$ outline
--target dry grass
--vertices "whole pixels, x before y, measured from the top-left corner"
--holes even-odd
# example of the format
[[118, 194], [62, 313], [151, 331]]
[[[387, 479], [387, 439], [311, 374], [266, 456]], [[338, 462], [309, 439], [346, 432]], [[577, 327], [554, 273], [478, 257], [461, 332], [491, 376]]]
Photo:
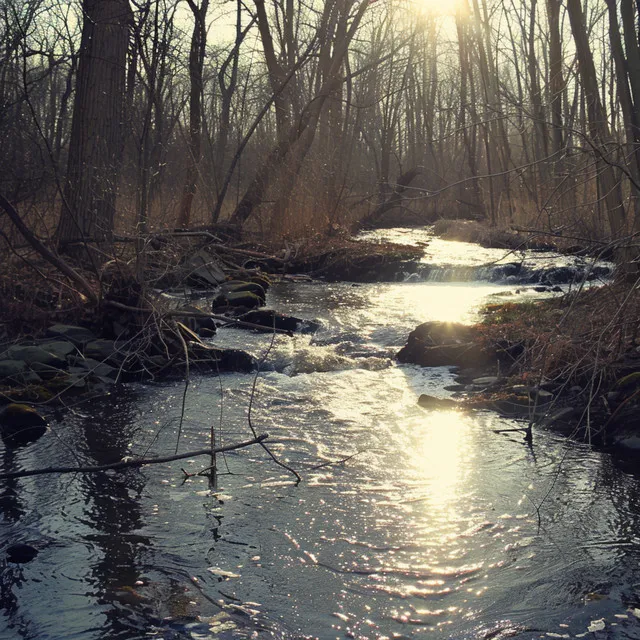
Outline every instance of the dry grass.
[[514, 373], [538, 382], [542, 378], [581, 385], [597, 380], [598, 386], [605, 387], [640, 364], [640, 289], [624, 283], [616, 283], [558, 299], [521, 304], [508, 303], [488, 306], [485, 310], [484, 322], [478, 327], [486, 341], [492, 344], [522, 344], [526, 349], [514, 366]]

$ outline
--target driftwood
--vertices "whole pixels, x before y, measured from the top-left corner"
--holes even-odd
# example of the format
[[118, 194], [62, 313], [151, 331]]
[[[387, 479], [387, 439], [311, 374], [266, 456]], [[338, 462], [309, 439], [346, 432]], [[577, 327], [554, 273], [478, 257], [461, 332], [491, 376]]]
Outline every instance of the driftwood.
[[187, 458], [226, 452], [243, 448], [256, 444], [260, 444], [270, 436], [265, 433], [250, 440], [213, 449], [209, 448], [197, 450], [169, 456], [149, 458], [143, 458], [132, 460], [123, 460], [109, 464], [96, 466], [60, 467], [51, 467], [0, 474], [0, 480], [51, 474], [90, 473], [103, 472], [109, 470], [117, 470], [140, 467], [145, 465], [165, 463]]

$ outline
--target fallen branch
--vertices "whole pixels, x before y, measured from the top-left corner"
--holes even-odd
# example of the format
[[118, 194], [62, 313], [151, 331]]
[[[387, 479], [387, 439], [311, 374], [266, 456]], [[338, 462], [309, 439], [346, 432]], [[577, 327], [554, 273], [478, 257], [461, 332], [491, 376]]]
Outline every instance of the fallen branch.
[[213, 450], [209, 448], [168, 456], [151, 458], [142, 458], [134, 460], [122, 460], [118, 462], [99, 466], [71, 467], [53, 467], [0, 474], [0, 480], [51, 474], [86, 473], [92, 473], [129, 468], [134, 468], [152, 464], [161, 464], [187, 458], [231, 451], [257, 444], [262, 444], [269, 436], [265, 433], [250, 440], [220, 447]]
[[34, 234], [23, 221], [20, 215], [13, 205], [0, 192], [0, 206], [5, 212], [13, 224], [29, 244], [34, 248], [37, 253], [70, 279], [91, 302], [96, 303], [98, 299], [96, 294], [90, 284], [80, 273], [76, 271], [60, 257], [54, 253], [39, 239]]

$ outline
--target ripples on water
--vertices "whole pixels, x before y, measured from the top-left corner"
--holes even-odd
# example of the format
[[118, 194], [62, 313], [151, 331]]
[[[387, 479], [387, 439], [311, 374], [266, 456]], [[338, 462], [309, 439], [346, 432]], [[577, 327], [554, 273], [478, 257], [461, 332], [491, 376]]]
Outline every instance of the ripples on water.
[[[2, 485], [2, 542], [30, 542], [41, 551], [31, 564], [2, 566], [0, 638], [120, 638], [420, 638], [432, 635], [453, 638], [560, 637], [639, 638], [638, 512], [640, 484], [605, 455], [539, 431], [529, 449], [517, 435], [493, 433], [515, 425], [490, 413], [430, 412], [415, 404], [420, 393], [443, 395], [453, 376], [448, 370], [395, 365], [392, 357], [417, 323], [429, 319], [472, 320], [478, 303], [509, 288], [480, 283], [413, 283], [351, 286], [344, 284], [279, 285], [271, 291], [268, 302], [281, 311], [321, 320], [323, 327], [315, 336], [278, 337], [269, 351], [269, 336], [227, 330], [215, 342], [244, 347], [264, 359], [251, 417], [257, 431], [270, 433], [271, 449], [305, 476], [299, 487], [257, 447], [219, 457], [220, 489], [211, 493], [204, 477], [182, 482], [183, 475], [206, 466], [205, 457], [120, 473], [23, 479]], [[5, 469], [74, 463], [71, 449], [84, 461], [101, 464], [132, 454], [173, 452], [178, 430], [183, 384], [125, 387], [107, 399], [71, 412], [32, 448], [3, 453]], [[187, 451], [206, 447], [213, 424], [219, 444], [245, 439], [253, 376], [198, 377], [189, 387], [180, 448]]]

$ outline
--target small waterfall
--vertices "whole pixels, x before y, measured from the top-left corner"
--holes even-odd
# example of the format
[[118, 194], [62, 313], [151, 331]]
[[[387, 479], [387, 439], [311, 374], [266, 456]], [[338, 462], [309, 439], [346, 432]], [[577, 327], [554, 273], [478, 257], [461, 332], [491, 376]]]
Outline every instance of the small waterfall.
[[552, 264], [547, 266], [535, 267], [519, 262], [512, 262], [503, 264], [492, 264], [476, 266], [463, 265], [431, 264], [421, 264], [415, 272], [404, 274], [404, 282], [475, 282], [484, 281], [498, 284], [551, 286], [580, 283], [584, 280], [590, 281], [611, 278], [613, 271], [613, 265], [604, 264], [592, 265], [577, 262], [563, 265]]

